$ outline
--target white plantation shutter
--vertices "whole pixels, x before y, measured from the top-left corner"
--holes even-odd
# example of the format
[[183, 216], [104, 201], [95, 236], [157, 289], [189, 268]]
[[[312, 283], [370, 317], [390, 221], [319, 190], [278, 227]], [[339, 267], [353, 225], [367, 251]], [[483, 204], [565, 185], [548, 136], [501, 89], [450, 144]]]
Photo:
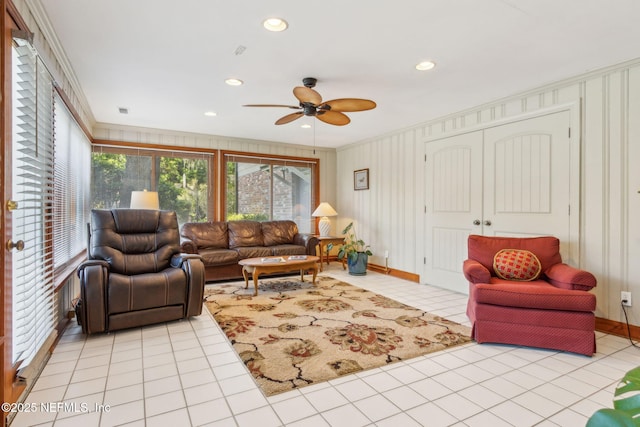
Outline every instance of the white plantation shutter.
[[13, 313], [12, 326], [13, 330], [12, 361], [21, 363], [21, 367], [27, 366], [45, 342], [55, 336], [54, 321], [54, 289], [52, 256], [53, 246], [52, 220], [53, 176], [53, 87], [52, 78], [30, 45], [22, 39], [14, 39], [12, 88], [13, 94], [12, 199], [18, 202], [18, 208], [12, 212], [12, 233], [15, 240], [24, 240], [24, 250], [12, 252]]

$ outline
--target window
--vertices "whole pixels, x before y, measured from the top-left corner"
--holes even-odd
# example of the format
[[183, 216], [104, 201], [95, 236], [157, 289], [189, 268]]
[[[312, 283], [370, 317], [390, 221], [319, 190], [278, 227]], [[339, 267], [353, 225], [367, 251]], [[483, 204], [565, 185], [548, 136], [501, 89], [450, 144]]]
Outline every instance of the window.
[[300, 231], [306, 233], [314, 232], [315, 226], [311, 214], [316, 203], [315, 189], [317, 177], [317, 159], [270, 158], [236, 153], [224, 153], [224, 159], [226, 171], [225, 220], [251, 219], [260, 221], [289, 219], [296, 222]]
[[124, 148], [118, 147], [95, 146], [92, 155], [91, 204], [93, 208], [105, 209], [116, 208], [126, 208], [130, 206], [131, 192], [145, 190], [159, 192], [160, 209], [176, 211], [179, 223], [205, 221], [212, 216], [213, 200], [212, 172], [213, 154]]

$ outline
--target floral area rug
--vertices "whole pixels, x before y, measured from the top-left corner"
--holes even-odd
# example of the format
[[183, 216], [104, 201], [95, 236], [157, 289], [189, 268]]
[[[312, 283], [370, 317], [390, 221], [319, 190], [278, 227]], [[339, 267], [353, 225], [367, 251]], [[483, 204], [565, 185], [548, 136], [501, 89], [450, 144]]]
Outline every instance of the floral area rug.
[[243, 282], [209, 285], [205, 288], [205, 305], [218, 323], [266, 396], [272, 395], [350, 374], [426, 354], [470, 341], [470, 328], [329, 277], [318, 276], [315, 288], [308, 278], [303, 282], [291, 278], [260, 280], [259, 296], [254, 297], [252, 286], [245, 290]]

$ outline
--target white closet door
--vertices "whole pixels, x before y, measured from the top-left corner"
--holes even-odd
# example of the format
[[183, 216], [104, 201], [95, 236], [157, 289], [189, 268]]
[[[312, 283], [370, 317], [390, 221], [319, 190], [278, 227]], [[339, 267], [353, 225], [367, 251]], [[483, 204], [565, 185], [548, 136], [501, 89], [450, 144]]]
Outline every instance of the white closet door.
[[554, 235], [560, 239], [562, 259], [567, 259], [570, 240], [569, 205], [571, 198], [571, 176], [578, 173], [573, 166], [569, 129], [571, 116], [569, 111], [554, 113], [426, 143], [426, 182], [425, 265], [421, 282], [431, 284], [464, 293], [468, 292], [468, 284], [462, 273], [462, 263], [467, 257], [467, 239], [469, 234], [512, 236]]
[[[553, 235], [559, 238], [564, 248], [568, 247], [570, 235], [569, 220], [570, 200], [571, 148], [569, 134], [570, 112], [565, 111], [512, 123], [484, 130], [484, 191], [483, 234], [488, 235], [513, 236], [528, 236]], [[568, 257], [568, 253], [562, 253], [564, 260]]]
[[467, 257], [467, 236], [472, 233], [481, 233], [482, 205], [483, 191], [482, 182], [482, 159], [483, 151], [482, 130], [427, 143], [426, 150], [427, 156], [426, 193], [426, 251], [424, 275], [421, 281], [461, 292], [467, 292], [467, 284], [461, 272], [461, 264]]

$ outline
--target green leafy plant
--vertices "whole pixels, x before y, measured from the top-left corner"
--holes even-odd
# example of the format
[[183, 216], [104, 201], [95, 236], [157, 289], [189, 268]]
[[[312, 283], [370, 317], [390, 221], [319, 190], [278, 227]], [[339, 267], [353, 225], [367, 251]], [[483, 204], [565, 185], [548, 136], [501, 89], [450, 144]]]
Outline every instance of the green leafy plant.
[[615, 390], [613, 402], [614, 409], [608, 408], [599, 410], [594, 413], [587, 422], [586, 427], [615, 427], [619, 426], [626, 427], [636, 427], [640, 426], [640, 367], [636, 367], [626, 373], [624, 377], [620, 382]]
[[256, 213], [254, 214], [232, 213], [228, 213], [226, 220], [229, 221], [239, 221], [243, 220], [262, 221], [266, 221], [269, 219], [268, 215]]
[[363, 240], [358, 238], [355, 229], [353, 222], [350, 222], [341, 233], [345, 235], [345, 241], [338, 251], [338, 259], [346, 258], [352, 262], [356, 262], [359, 253], [365, 253], [369, 256], [373, 255], [370, 249], [370, 246], [366, 244]]

